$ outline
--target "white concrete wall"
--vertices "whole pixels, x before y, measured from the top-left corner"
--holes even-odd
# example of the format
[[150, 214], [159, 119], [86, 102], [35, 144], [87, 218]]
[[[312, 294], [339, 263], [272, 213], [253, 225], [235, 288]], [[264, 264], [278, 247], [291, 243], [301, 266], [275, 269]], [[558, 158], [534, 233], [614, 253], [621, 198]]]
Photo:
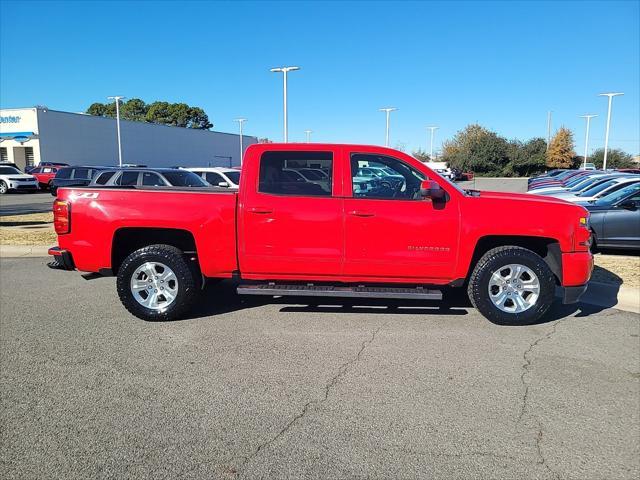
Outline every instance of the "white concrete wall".
[[29, 140], [21, 142], [3, 137], [0, 143], [0, 148], [6, 148], [7, 152], [7, 160], [17, 164], [20, 168], [24, 169], [26, 164], [24, 147], [32, 147], [34, 155], [34, 166], [39, 162], [39, 149], [37, 111], [34, 107], [24, 109], [4, 109], [0, 110], [0, 132], [12, 134], [15, 133], [28, 133]]
[[[122, 120], [121, 125], [123, 163], [142, 164], [159, 167], [178, 166], [228, 166], [229, 162], [228, 158], [216, 158], [216, 156], [232, 156], [232, 165], [239, 165], [239, 135], [128, 121]], [[71, 164], [106, 165], [117, 165], [118, 161], [116, 125], [115, 119], [48, 110], [37, 110], [41, 161], [65, 162]], [[257, 142], [257, 137], [244, 136], [244, 147]]]

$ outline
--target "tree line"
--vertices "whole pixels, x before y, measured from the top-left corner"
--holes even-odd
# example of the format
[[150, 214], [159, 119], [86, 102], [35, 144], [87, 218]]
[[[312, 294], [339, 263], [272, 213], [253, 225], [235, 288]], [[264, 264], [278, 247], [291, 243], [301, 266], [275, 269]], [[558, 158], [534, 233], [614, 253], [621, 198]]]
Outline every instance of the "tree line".
[[[185, 103], [172, 103], [161, 101], [156, 101], [148, 104], [140, 99], [134, 98], [124, 102], [120, 101], [120, 119], [135, 121], [197, 129], [207, 130], [213, 127], [207, 115], [202, 108], [189, 106]], [[116, 106], [114, 101], [109, 103], [94, 103], [87, 109], [86, 113], [91, 115], [98, 116], [116, 118]]]
[[[480, 176], [531, 176], [554, 168], [579, 168], [585, 157], [576, 155], [572, 131], [562, 126], [552, 138], [547, 149], [547, 141], [542, 138], [534, 138], [527, 141], [509, 140], [477, 124], [472, 124], [457, 133], [454, 137], [443, 144], [442, 156], [439, 160], [446, 162], [450, 168], [457, 168], [463, 171], [471, 171]], [[607, 160], [607, 168], [629, 168], [635, 165], [631, 155], [619, 149], [609, 149]], [[604, 149], [597, 149], [588, 158], [588, 162], [595, 164], [597, 168], [602, 168], [604, 153]], [[416, 151], [413, 156], [425, 161], [429, 159], [429, 155], [422, 151]]]

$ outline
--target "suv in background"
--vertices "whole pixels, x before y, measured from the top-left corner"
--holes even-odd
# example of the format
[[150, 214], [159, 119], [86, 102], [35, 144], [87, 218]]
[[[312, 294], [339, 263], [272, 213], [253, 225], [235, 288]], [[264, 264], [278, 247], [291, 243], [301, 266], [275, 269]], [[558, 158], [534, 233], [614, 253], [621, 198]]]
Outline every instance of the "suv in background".
[[131, 187], [135, 186], [158, 187], [207, 187], [211, 186], [195, 173], [181, 169], [167, 168], [145, 169], [131, 168], [126, 168], [120, 169], [107, 169], [103, 171], [95, 177], [89, 186], [96, 187], [104, 186], [109, 187]]
[[226, 188], [238, 189], [240, 181], [240, 170], [221, 167], [196, 167], [192, 168], [186, 168], [184, 169], [190, 171], [200, 176], [210, 184], [216, 186]]
[[64, 167], [59, 169], [50, 184], [50, 191], [53, 196], [57, 196], [57, 189], [61, 187], [86, 186], [90, 184], [93, 177], [99, 172], [109, 168], [104, 166], [71, 166], [69, 167]]
[[17, 168], [7, 163], [0, 165], [0, 194], [6, 194], [9, 190], [22, 191], [38, 191], [38, 183], [35, 177], [24, 173]]
[[45, 165], [45, 166], [40, 165], [29, 170], [29, 174], [33, 175], [38, 181], [40, 188], [45, 188], [50, 189], [52, 180], [54, 179], [58, 170], [62, 167], [50, 166]]

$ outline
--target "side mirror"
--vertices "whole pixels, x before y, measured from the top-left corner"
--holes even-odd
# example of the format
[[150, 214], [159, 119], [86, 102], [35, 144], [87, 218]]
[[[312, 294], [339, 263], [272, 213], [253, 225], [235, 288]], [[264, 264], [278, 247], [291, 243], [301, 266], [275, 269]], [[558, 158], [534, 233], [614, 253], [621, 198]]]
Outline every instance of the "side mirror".
[[229, 188], [229, 186], [228, 182], [224, 181], [220, 182], [218, 184], [219, 187]]
[[438, 183], [432, 180], [422, 180], [420, 187], [420, 193], [423, 198], [430, 198], [433, 200], [440, 200], [445, 198], [445, 190], [442, 189]]

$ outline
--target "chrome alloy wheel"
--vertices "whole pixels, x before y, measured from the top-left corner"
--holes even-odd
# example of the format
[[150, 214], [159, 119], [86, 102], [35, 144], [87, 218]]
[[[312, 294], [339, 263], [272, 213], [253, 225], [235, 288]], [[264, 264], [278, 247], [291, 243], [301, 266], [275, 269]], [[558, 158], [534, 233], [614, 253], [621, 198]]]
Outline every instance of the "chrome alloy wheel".
[[521, 313], [527, 310], [536, 304], [540, 294], [540, 281], [534, 272], [529, 268], [523, 265], [517, 264], [508, 264], [500, 268], [492, 273], [488, 285], [488, 292], [493, 305], [502, 311], [509, 313]]
[[154, 310], [164, 310], [173, 303], [177, 296], [178, 292], [178, 282], [175, 273], [167, 266], [159, 262], [146, 262], [136, 269], [131, 277], [130, 285], [131, 293], [138, 303], [147, 308]]

